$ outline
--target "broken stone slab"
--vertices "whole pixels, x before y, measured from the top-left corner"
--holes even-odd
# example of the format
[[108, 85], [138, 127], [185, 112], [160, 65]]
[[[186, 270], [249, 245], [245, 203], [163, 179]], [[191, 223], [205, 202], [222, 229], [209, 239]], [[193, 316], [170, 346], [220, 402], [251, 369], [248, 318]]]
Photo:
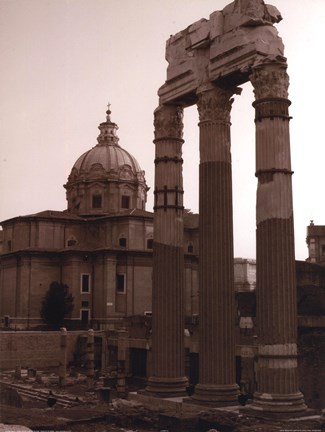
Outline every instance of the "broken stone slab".
[[112, 399], [112, 389], [109, 387], [101, 387], [96, 389], [96, 392], [98, 400], [102, 402], [111, 403]]
[[239, 418], [237, 414], [231, 412], [211, 409], [204, 412], [200, 413], [198, 421], [198, 425], [200, 429], [206, 430], [207, 428], [214, 429], [214, 428], [230, 432], [236, 429], [236, 427], [238, 424], [238, 420]]
[[35, 378], [36, 376], [36, 369], [32, 368], [28, 368], [27, 371], [27, 378]]
[[36, 372], [36, 374], [35, 379], [38, 384], [43, 384], [43, 376], [41, 372]]
[[21, 379], [21, 367], [22, 366], [18, 365], [15, 368], [14, 377], [17, 379]]
[[177, 102], [186, 107], [197, 102], [197, 90], [204, 82], [215, 82], [221, 78], [236, 81], [237, 85], [247, 81], [250, 70], [258, 64], [268, 60], [277, 59], [285, 63], [283, 42], [273, 24], [282, 20], [281, 14], [275, 6], [266, 5], [263, 0], [237, 0], [220, 11], [214, 11], [208, 19], [200, 19], [168, 39], [166, 43], [166, 59], [168, 63], [166, 82], [160, 88], [158, 92], [161, 104]]
[[19, 425], [11, 425], [0, 423], [0, 432], [8, 432], [10, 429], [10, 432], [33, 432], [32, 429], [29, 428], [25, 426]]
[[19, 408], [23, 407], [23, 400], [21, 396], [19, 395], [18, 391], [6, 385], [1, 383], [0, 388], [0, 403], [5, 405], [9, 405], [14, 407]]
[[281, 14], [275, 6], [266, 5], [263, 0], [237, 0], [223, 8], [222, 12], [224, 17], [224, 33], [231, 31], [239, 27], [251, 27], [265, 25], [271, 25], [282, 20]]

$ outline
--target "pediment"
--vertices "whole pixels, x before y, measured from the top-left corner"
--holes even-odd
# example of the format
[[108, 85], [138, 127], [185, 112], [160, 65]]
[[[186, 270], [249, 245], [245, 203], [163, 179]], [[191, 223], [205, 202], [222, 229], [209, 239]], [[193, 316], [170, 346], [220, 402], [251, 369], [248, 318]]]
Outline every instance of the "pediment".
[[128, 165], [123, 165], [119, 170], [119, 179], [124, 180], [132, 180], [134, 179], [134, 175], [130, 166]]

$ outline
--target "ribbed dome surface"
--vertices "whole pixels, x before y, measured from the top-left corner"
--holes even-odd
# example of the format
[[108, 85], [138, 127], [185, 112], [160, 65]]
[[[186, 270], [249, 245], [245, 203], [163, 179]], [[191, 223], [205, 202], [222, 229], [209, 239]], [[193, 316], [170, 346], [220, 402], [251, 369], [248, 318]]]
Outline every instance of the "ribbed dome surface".
[[114, 143], [108, 143], [106, 144], [99, 144], [90, 150], [81, 155], [73, 166], [78, 172], [83, 171], [90, 171], [91, 167], [96, 164], [100, 164], [104, 170], [108, 172], [112, 170], [117, 171], [121, 167], [125, 165], [130, 166], [132, 171], [135, 176], [141, 169], [136, 159], [125, 150], [118, 145]]

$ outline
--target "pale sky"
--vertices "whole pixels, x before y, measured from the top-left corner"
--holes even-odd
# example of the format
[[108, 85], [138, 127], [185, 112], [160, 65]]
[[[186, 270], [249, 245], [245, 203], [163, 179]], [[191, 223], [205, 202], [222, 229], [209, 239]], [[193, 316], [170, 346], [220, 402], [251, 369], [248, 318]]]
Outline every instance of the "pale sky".
[[[111, 104], [112, 118], [119, 126], [120, 145], [134, 155], [145, 172], [149, 190], [147, 209], [152, 212], [154, 180], [153, 112], [158, 104], [157, 90], [166, 80], [165, 41], [172, 35], [229, 4], [229, 0], [0, 0], [0, 54], [1, 58], [0, 93], [0, 142], [1, 147], [0, 170], [0, 220], [47, 210], [66, 210], [65, 191], [63, 187], [73, 165], [81, 154], [96, 145], [99, 123], [104, 121], [108, 100]], [[325, 225], [324, 182], [325, 145], [324, 140], [324, 100], [325, 0], [269, 0], [282, 12], [283, 20], [276, 26], [284, 42], [290, 80], [289, 97], [292, 102], [289, 114], [294, 118], [290, 122], [294, 204], [296, 259], [305, 259], [308, 255], [305, 241], [306, 227], [312, 218], [316, 224]], [[232, 111], [232, 141], [235, 257], [255, 258], [255, 202], [256, 198], [254, 112], [251, 105], [254, 99], [251, 84], [244, 84], [242, 96], [236, 96]], [[196, 107], [185, 109], [184, 179], [185, 207], [198, 212], [198, 117]]]

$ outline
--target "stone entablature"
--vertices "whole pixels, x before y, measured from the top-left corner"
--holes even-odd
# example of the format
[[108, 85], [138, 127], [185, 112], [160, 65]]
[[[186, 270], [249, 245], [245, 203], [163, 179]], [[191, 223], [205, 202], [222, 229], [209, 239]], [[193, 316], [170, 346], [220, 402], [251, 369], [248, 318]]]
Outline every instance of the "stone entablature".
[[275, 61], [285, 64], [284, 47], [276, 29], [273, 24], [279, 22], [282, 18], [276, 7], [264, 4], [262, 0], [254, 1], [236, 0], [221, 11], [214, 11], [208, 19], [201, 19], [180, 32], [170, 37], [166, 44], [166, 58], [168, 63], [166, 83], [159, 89], [160, 103], [164, 104], [177, 102], [183, 106], [191, 105], [196, 102], [196, 90], [203, 84], [209, 82], [221, 82], [239, 84], [245, 83], [252, 68], [267, 61]]

